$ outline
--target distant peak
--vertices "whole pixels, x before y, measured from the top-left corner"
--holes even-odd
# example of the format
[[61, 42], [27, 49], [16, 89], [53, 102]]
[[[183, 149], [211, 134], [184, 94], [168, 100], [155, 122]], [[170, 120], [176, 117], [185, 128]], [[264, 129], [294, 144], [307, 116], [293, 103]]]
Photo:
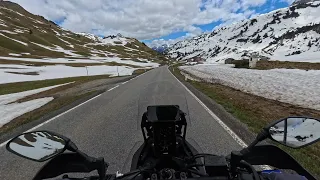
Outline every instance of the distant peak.
[[320, 0], [295, 0], [292, 4], [292, 5], [303, 4], [311, 2], [320, 1]]

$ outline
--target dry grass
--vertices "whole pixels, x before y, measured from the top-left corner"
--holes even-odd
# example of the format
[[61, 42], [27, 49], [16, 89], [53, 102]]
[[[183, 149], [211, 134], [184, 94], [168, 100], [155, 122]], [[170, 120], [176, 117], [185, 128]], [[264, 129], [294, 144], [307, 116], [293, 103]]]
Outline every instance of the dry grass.
[[320, 63], [316, 63], [300, 62], [279, 61], [259, 61], [258, 60], [256, 69], [265, 70], [278, 68], [295, 69], [312, 70], [320, 70]]
[[139, 75], [144, 73], [152, 69], [138, 69], [136, 70], [131, 74], [134, 75]]

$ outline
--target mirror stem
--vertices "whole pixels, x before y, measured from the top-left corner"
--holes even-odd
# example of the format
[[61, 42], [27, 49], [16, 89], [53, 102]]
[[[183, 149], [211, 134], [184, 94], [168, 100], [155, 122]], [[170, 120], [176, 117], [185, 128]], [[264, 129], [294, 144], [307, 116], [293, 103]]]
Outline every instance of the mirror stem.
[[70, 140], [67, 142], [67, 148], [66, 149], [70, 150], [70, 151], [79, 153], [78, 150], [79, 152], [78, 148], [75, 143]]
[[104, 158], [97, 158], [91, 157], [79, 150], [75, 143], [74, 143], [70, 140], [68, 140], [67, 145], [67, 149], [78, 154], [84, 158], [85, 158], [86, 161], [90, 163], [92, 167], [98, 171], [99, 177], [100, 180], [104, 180], [106, 176], [106, 170], [109, 164], [105, 163]]
[[239, 152], [242, 152], [240, 153], [244, 155], [250, 152], [251, 149], [260, 142], [264, 140], [268, 137], [269, 134], [267, 129], [263, 129], [257, 136], [253, 142], [246, 148], [245, 148]]

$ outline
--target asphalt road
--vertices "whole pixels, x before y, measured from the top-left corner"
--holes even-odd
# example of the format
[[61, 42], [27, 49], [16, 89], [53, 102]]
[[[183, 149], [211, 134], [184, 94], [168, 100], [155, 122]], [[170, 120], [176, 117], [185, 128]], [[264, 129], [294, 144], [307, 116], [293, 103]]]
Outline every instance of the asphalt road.
[[[73, 140], [82, 151], [92, 156], [98, 157], [102, 156], [110, 165], [107, 173], [114, 173], [117, 171], [125, 172], [129, 170], [132, 154], [142, 143], [143, 139], [139, 125], [141, 110], [146, 103], [140, 103], [146, 101], [150, 96], [150, 101], [154, 101], [154, 97], [162, 97], [167, 94], [169, 96], [179, 94], [185, 98], [177, 97], [177, 104], [187, 104], [181, 108], [188, 110], [188, 127], [187, 138], [193, 145], [195, 141], [199, 145], [198, 149], [205, 153], [211, 153], [221, 155], [226, 155], [232, 151], [242, 149], [236, 142], [196, 100], [174, 77], [166, 67], [160, 67], [144, 74], [124, 84], [120, 83], [118, 87], [108, 92], [104, 93], [100, 96], [46, 124], [36, 130], [50, 130], [64, 135]], [[13, 180], [31, 179], [43, 164], [26, 160], [10, 153], [4, 147], [0, 147], [0, 180]], [[165, 84], [171, 84], [170, 89], [162, 90], [169, 86]]]

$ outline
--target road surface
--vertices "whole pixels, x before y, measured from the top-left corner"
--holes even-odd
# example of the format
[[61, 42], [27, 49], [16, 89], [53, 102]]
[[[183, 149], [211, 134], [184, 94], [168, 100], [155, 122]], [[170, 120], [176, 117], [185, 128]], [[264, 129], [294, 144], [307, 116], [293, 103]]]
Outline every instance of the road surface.
[[[240, 145], [235, 141], [199, 103], [174, 77], [169, 71], [166, 66], [164, 66], [148, 72], [124, 84], [120, 83], [118, 87], [98, 97], [46, 124], [36, 130], [48, 130], [60, 133], [72, 139], [82, 151], [92, 156], [97, 157], [102, 156], [110, 165], [107, 173], [113, 173], [117, 171], [128, 171], [130, 166], [132, 154], [137, 147], [142, 144], [143, 139], [139, 125], [140, 120], [139, 113], [139, 96], [149, 97], [154, 96], [158, 93], [162, 93], [161, 89], [150, 91], [145, 88], [147, 84], [155, 83], [169, 82], [175, 84], [174, 92], [180, 92], [186, 96], [184, 103], [186, 102], [188, 107], [189, 121], [187, 136], [189, 140], [197, 142], [203, 152], [224, 155], [228, 154], [233, 150], [237, 150], [241, 149]], [[4, 147], [0, 147], [0, 180], [16, 180], [31, 179], [43, 164], [23, 159], [6, 151]]]

